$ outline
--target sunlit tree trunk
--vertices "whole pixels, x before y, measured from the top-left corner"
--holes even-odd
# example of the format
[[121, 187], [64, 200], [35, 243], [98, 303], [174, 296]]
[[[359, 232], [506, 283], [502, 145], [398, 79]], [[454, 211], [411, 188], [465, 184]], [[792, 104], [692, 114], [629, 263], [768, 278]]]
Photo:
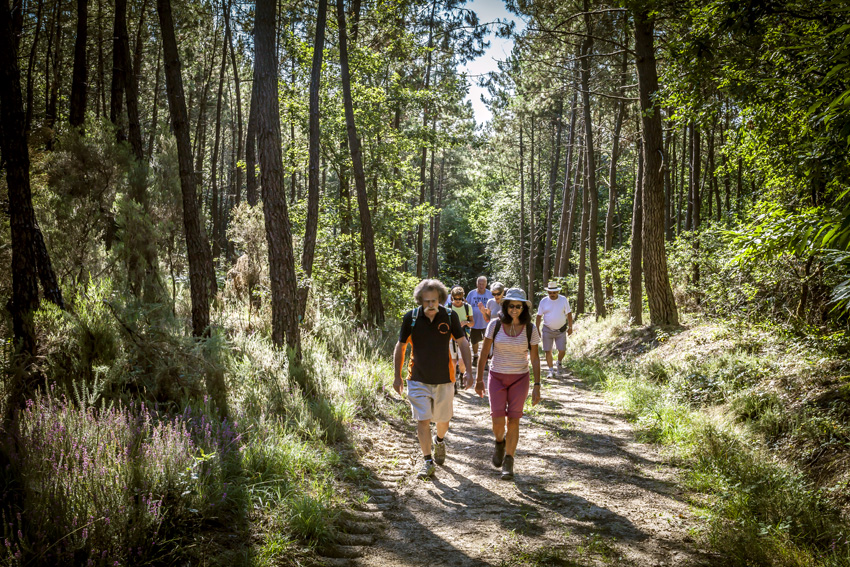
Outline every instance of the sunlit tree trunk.
[[166, 87], [172, 126], [177, 143], [178, 160], [182, 199], [184, 229], [186, 237], [192, 307], [192, 322], [193, 334], [199, 337], [205, 334], [209, 325], [209, 298], [215, 287], [211, 253], [201, 220], [195, 185], [195, 177], [193, 169], [188, 119], [184, 95], [180, 60], [176, 41], [170, 0], [157, 0], [157, 10], [160, 23], [165, 67]]
[[[327, 14], [327, 0], [319, 0], [313, 52], [309, 98], [309, 151], [307, 209], [305, 232], [301, 263], [304, 272], [308, 279], [312, 277], [313, 265], [318, 225], [320, 190], [319, 182], [320, 156], [320, 94], [321, 74]], [[300, 315], [303, 316], [309, 289], [305, 286], [301, 293]]]
[[[598, 257], [597, 231], [598, 227], [598, 191], [596, 183], [596, 164], [590, 102], [589, 83], [589, 57], [593, 48], [593, 39], [589, 37], [584, 40], [582, 51], [584, 56], [581, 60], [581, 77], [584, 112], [586, 156], [587, 165], [586, 174], [590, 196], [590, 213], [588, 242], [590, 267], [593, 286], [595, 310], [597, 317], [605, 317], [607, 313], [599, 268]], [[589, 14], [589, 1], [585, 0], [585, 19], [587, 32], [592, 35], [591, 18]]]
[[[544, 245], [543, 270], [543, 280], [545, 284], [550, 280], [551, 272], [550, 268], [551, 264], [550, 259], [551, 253], [552, 233], [554, 210], [555, 195], [557, 186], [557, 177], [560, 158], [561, 142], [563, 126], [563, 118], [562, 114], [563, 100], [559, 98], [557, 104], [556, 132], [555, 151], [549, 181], [549, 201], [547, 210], [546, 233], [546, 239]], [[569, 175], [569, 170], [565, 174], [566, 179]]]
[[568, 220], [572, 203], [570, 181], [571, 177], [572, 159], [574, 151], [574, 145], [576, 141], [575, 131], [577, 110], [577, 97], [578, 93], [576, 88], [573, 94], [571, 105], [569, 130], [566, 157], [564, 179], [562, 195], [562, 203], [559, 230], [556, 246], [556, 254], [554, 268], [554, 275], [562, 278], [565, 274], [562, 265], [562, 260], [564, 256], [564, 242], [566, 238]]
[[379, 326], [383, 324], [384, 318], [374, 241], [374, 236], [366, 189], [360, 144], [355, 124], [348, 63], [347, 38], [343, 0], [337, 0], [337, 19], [339, 31], [340, 64], [349, 148], [351, 155], [362, 230], [361, 239], [365, 256], [367, 298], [371, 324]]
[[643, 290], [642, 283], [642, 254], [643, 200], [642, 192], [644, 171], [643, 146], [640, 139], [637, 143], [638, 165], [636, 175], [635, 196], [634, 194], [631, 234], [630, 259], [629, 316], [631, 325], [642, 325]]
[[644, 274], [649, 304], [651, 324], [656, 325], [678, 325], [678, 314], [668, 274], [664, 232], [664, 175], [661, 109], [653, 98], [658, 90], [658, 82], [654, 46], [654, 22], [642, 8], [635, 11], [636, 62], [641, 110], [644, 171], [642, 188], [643, 214], [642, 245]]

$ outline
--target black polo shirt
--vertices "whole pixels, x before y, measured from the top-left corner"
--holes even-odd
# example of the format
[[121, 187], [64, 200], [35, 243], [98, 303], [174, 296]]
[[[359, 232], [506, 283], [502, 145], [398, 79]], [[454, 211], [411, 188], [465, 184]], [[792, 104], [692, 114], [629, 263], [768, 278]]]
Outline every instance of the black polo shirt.
[[418, 317], [415, 325], [412, 325], [414, 310], [409, 311], [404, 316], [398, 341], [403, 344], [408, 343], [412, 344], [412, 356], [410, 362], [408, 379], [428, 384], [441, 384], [454, 382], [454, 367], [449, 350], [449, 344], [451, 337], [458, 339], [465, 337], [457, 313], [439, 305], [438, 311], [433, 320], [429, 320], [421, 306], [418, 310]]

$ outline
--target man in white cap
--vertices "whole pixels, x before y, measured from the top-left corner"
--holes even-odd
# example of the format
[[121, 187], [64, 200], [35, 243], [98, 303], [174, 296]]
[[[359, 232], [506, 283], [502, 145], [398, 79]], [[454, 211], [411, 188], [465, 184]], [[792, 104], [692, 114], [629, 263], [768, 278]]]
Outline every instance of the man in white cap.
[[567, 298], [559, 294], [561, 288], [556, 282], [550, 281], [545, 289], [548, 295], [540, 301], [536, 318], [536, 326], [542, 330], [542, 343], [549, 369], [549, 376], [554, 376], [554, 370], [552, 350], [554, 345], [559, 352], [557, 364], [559, 370], [563, 368], [562, 361], [565, 355], [566, 335], [573, 333], [571, 309]]

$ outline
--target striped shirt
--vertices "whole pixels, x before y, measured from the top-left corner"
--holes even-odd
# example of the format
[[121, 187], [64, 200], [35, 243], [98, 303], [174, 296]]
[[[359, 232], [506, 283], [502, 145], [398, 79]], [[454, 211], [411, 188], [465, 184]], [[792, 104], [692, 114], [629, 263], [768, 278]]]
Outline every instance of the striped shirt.
[[[494, 343], [493, 357], [490, 363], [490, 371], [506, 374], [523, 374], [528, 372], [529, 362], [528, 356], [529, 352], [526, 331], [524, 326], [518, 328], [516, 336], [510, 336], [510, 325], [502, 325]], [[531, 345], [533, 347], [542, 342], [537, 327], [532, 324]], [[497, 319], [493, 319], [489, 323], [485, 332], [485, 338], [493, 338]]]

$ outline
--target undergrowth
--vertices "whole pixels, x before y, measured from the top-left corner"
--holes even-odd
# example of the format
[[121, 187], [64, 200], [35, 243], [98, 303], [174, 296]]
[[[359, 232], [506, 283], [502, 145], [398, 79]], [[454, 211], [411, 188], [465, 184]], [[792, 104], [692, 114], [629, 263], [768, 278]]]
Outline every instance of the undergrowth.
[[622, 314], [601, 322], [584, 324], [573, 337], [567, 366], [587, 383], [599, 388], [633, 420], [641, 440], [666, 445], [672, 458], [685, 469], [685, 484], [698, 494], [694, 503], [704, 520], [702, 535], [705, 542], [724, 555], [730, 565], [850, 566], [850, 529], [847, 518], [850, 442], [850, 398], [845, 365], [821, 349], [797, 343], [771, 331], [741, 325], [732, 321], [697, 324], [681, 329], [629, 328]]
[[[46, 303], [36, 318], [42, 347], [39, 369], [46, 383], [19, 414], [16, 430], [2, 432], [2, 447], [11, 464], [0, 472], [2, 536], [0, 564], [134, 565], [211, 562], [222, 565], [294, 565], [334, 540], [339, 508], [350, 499], [344, 484], [347, 430], [355, 419], [377, 417], [387, 410], [382, 393], [389, 390], [388, 338], [381, 332], [361, 330], [345, 319], [312, 313], [313, 329], [302, 334], [302, 360], [295, 363], [292, 354], [275, 348], [262, 329], [225, 324], [212, 328], [209, 338], [199, 341], [186, 336], [185, 327], [165, 309], [120, 303], [108, 280], [93, 282], [69, 299], [72, 309], [62, 312]], [[221, 322], [250, 320], [244, 304], [221, 301], [215, 319]], [[206, 389], [210, 374], [222, 376], [228, 393], [223, 408]]]

